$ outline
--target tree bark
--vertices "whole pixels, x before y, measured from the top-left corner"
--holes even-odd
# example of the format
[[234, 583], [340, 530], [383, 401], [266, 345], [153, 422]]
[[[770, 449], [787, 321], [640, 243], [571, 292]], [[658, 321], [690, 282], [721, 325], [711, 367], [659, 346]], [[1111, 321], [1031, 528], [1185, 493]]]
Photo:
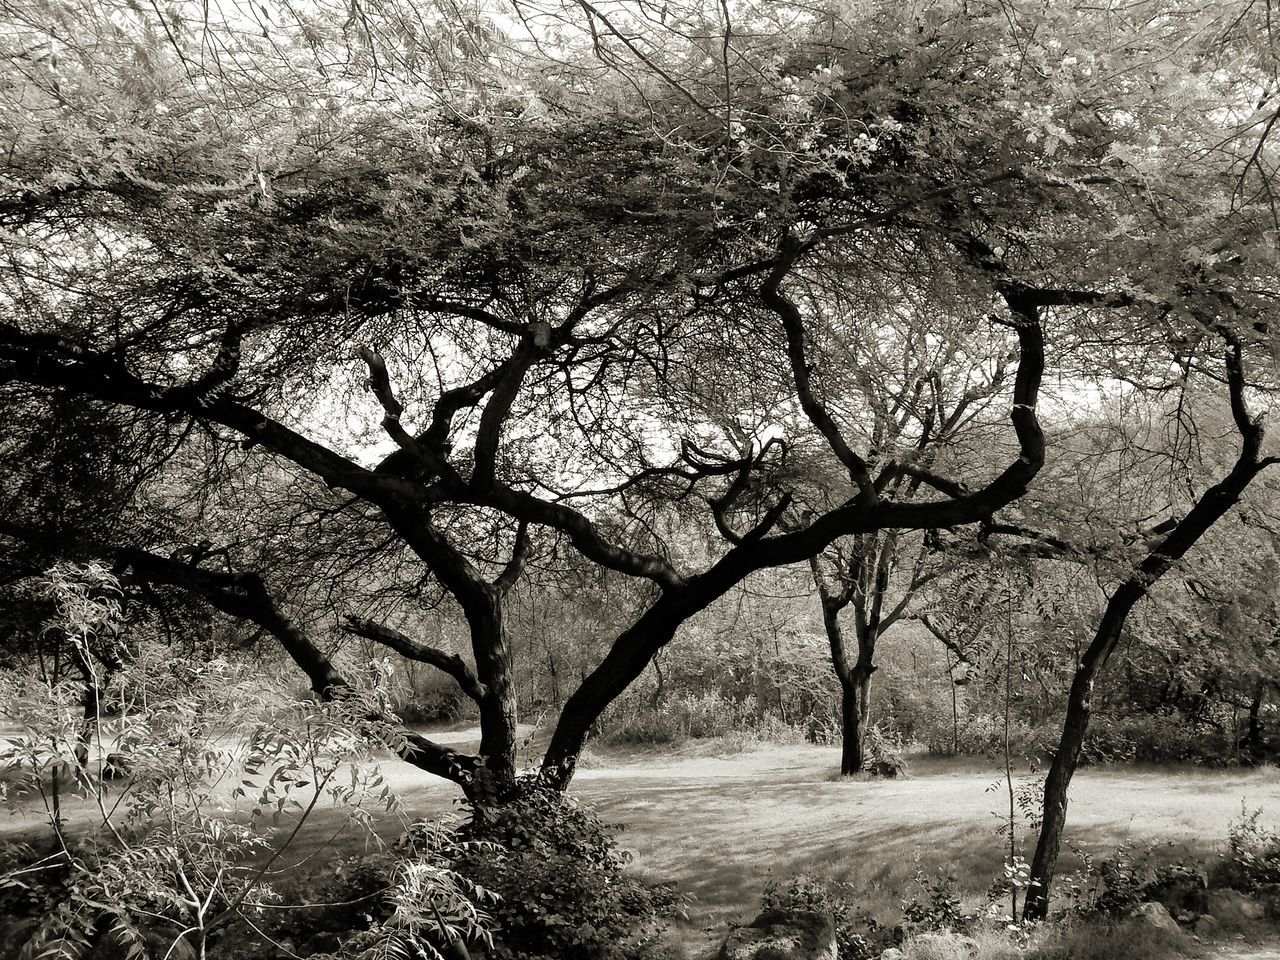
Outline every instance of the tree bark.
[[842, 705], [842, 732], [841, 775], [848, 776], [861, 772], [865, 762], [865, 738], [869, 720], [869, 703], [871, 683], [871, 672], [856, 670], [849, 672], [848, 679], [841, 679]]
[[468, 796], [475, 802], [487, 802], [500, 799], [514, 790], [517, 767], [517, 706], [513, 679], [511, 647], [502, 612], [501, 594], [492, 590], [488, 607], [477, 619], [468, 615], [478, 676], [485, 691], [480, 701], [481, 740], [478, 764]]

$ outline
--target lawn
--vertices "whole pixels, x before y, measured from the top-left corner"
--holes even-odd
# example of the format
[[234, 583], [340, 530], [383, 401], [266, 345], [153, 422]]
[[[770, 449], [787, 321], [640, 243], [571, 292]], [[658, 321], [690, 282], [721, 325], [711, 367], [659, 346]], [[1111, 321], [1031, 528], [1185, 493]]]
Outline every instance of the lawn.
[[[994, 765], [918, 757], [908, 780], [840, 780], [832, 777], [839, 758], [834, 750], [808, 746], [771, 746], [729, 757], [681, 756], [672, 760], [638, 757], [582, 772], [575, 784], [578, 795], [594, 803], [608, 821], [626, 824], [622, 842], [636, 853], [636, 866], [654, 876], [672, 878], [697, 899], [690, 919], [704, 928], [751, 915], [767, 877], [806, 872], [850, 880], [866, 891], [868, 909], [878, 912], [895, 905], [917, 870], [947, 869], [971, 894], [980, 894], [999, 871], [1006, 849], [995, 833], [1000, 822], [993, 812], [1008, 802], [1003, 793], [988, 790], [998, 779]], [[1110, 850], [1123, 841], [1162, 845], [1166, 854], [1182, 850], [1207, 851], [1224, 839], [1228, 822], [1245, 805], [1260, 806], [1280, 820], [1280, 775], [1275, 771], [1208, 771], [1196, 768], [1156, 769], [1125, 767], [1081, 771], [1071, 795], [1069, 837], [1095, 853]]]
[[[994, 811], [1008, 805], [996, 763], [916, 756], [907, 780], [839, 779], [837, 749], [807, 745], [769, 745], [723, 754], [721, 743], [694, 741], [677, 750], [594, 751], [575, 779], [573, 793], [596, 808], [607, 823], [619, 825], [621, 843], [635, 854], [634, 867], [650, 878], [675, 880], [693, 900], [680, 938], [693, 949], [722, 936], [728, 922], [753, 917], [767, 879], [806, 871], [852, 881], [864, 890], [867, 911], [891, 916], [917, 870], [947, 869], [970, 895], [979, 897], [999, 871], [1006, 854]], [[1095, 853], [1107, 853], [1124, 841], [1157, 846], [1156, 856], [1209, 852], [1224, 841], [1228, 823], [1245, 806], [1263, 808], [1269, 820], [1280, 821], [1280, 772], [1272, 768], [1253, 770], [1124, 766], [1081, 770], [1072, 788], [1068, 839]], [[457, 791], [397, 765], [386, 770], [410, 814], [434, 815], [447, 811]], [[1068, 853], [1063, 866], [1071, 867], [1076, 859]]]

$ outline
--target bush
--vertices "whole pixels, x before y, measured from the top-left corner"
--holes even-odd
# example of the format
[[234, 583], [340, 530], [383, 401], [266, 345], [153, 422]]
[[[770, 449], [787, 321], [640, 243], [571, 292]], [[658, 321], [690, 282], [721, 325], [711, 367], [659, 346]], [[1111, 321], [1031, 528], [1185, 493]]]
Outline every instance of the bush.
[[904, 928], [911, 934], [942, 931], [965, 932], [977, 921], [976, 915], [964, 912], [961, 899], [956, 889], [956, 879], [949, 874], [941, 872], [931, 877], [920, 871], [915, 874], [914, 881], [917, 887], [917, 894], [910, 900], [903, 903]]
[[22, 843], [0, 843], [0, 958], [16, 957], [20, 948], [36, 931], [41, 921], [67, 899], [72, 872], [68, 859], [58, 851], [43, 855], [30, 845]]
[[887, 945], [885, 933], [873, 918], [859, 915], [855, 908], [855, 890], [851, 884], [807, 875], [799, 875], [784, 882], [770, 881], [766, 886], [762, 899], [762, 912], [790, 915], [801, 913], [817, 913], [830, 916], [835, 927], [838, 953], [838, 960], [868, 960], [879, 955], [883, 947]]
[[[385, 919], [391, 912], [385, 896], [394, 881], [396, 857], [388, 851], [341, 859], [325, 869], [285, 874], [272, 885], [277, 898], [283, 904], [296, 905], [289, 909], [271, 908], [254, 911], [253, 923], [275, 941], [288, 944], [295, 953], [305, 956], [339, 950], [343, 941]], [[224, 928], [214, 953], [220, 960], [247, 960], [277, 956], [270, 945], [243, 924], [234, 922]]]
[[908, 764], [903, 754], [903, 746], [900, 741], [891, 738], [880, 730], [878, 726], [871, 726], [866, 732], [863, 768], [872, 775], [892, 778], [907, 775]]
[[714, 692], [700, 695], [678, 695], [667, 698], [660, 706], [624, 701], [614, 705], [597, 726], [596, 735], [601, 742], [610, 745], [660, 745], [681, 743], [687, 740], [737, 738], [743, 741], [795, 742], [806, 736], [806, 729], [789, 726], [773, 714], [761, 710], [755, 697], [750, 695], [735, 700]]
[[670, 886], [649, 886], [625, 874], [629, 856], [619, 849], [598, 818], [570, 799], [531, 780], [522, 781], [515, 798], [498, 807], [475, 810], [472, 821], [461, 831], [466, 837], [494, 844], [487, 852], [469, 854], [456, 866], [460, 873], [500, 898], [491, 911], [496, 927], [492, 956], [501, 960], [617, 960], [637, 956], [654, 943], [664, 917], [674, 909], [677, 900]]
[[1208, 765], [1220, 765], [1230, 760], [1234, 752], [1224, 732], [1202, 725], [1195, 725], [1176, 715], [1154, 714], [1139, 714], [1125, 717], [1100, 716], [1093, 722], [1082, 751], [1082, 761], [1088, 763], [1132, 762], [1193, 763]]
[[[1003, 755], [1005, 739], [1004, 719], [1002, 715], [971, 711], [960, 718], [958, 742], [960, 754], [994, 756]], [[1050, 725], [1032, 726], [1020, 718], [1011, 718], [1009, 730], [1010, 751], [1015, 755], [1028, 758], [1048, 755], [1056, 746], [1058, 732]], [[926, 725], [921, 725], [919, 732], [927, 749], [933, 754], [951, 755], [953, 733], [950, 718], [935, 717]]]
[[1261, 823], [1261, 809], [1249, 810], [1242, 806], [1241, 815], [1228, 824], [1228, 846], [1226, 857], [1213, 871], [1214, 884], [1248, 892], [1263, 884], [1280, 882], [1280, 835], [1272, 828]]
[[[1086, 764], [1137, 762], [1185, 763], [1220, 765], [1232, 759], [1234, 751], [1223, 731], [1202, 725], [1195, 725], [1176, 715], [1141, 714], [1122, 717], [1100, 715], [1093, 720], [1082, 748], [1080, 762]], [[972, 711], [960, 718], [958, 743], [961, 754], [999, 756], [1004, 750], [1004, 721], [1002, 715]], [[1058, 745], [1060, 722], [1033, 725], [1023, 718], [1012, 718], [1009, 731], [1010, 750], [1016, 755], [1031, 758], [1052, 756]], [[952, 752], [952, 730], [950, 718], [935, 717], [917, 729], [922, 741], [931, 753], [947, 755]]]
[[1129, 923], [1114, 924], [1077, 921], [1055, 929], [1046, 942], [1026, 955], [1028, 960], [1114, 960], [1119, 957], [1128, 960], [1161, 960], [1186, 954], [1190, 945], [1188, 939], [1179, 933], [1169, 932]]
[[1155, 900], [1175, 911], [1186, 909], [1188, 895], [1203, 885], [1203, 872], [1198, 864], [1182, 860], [1157, 865], [1153, 864], [1154, 849], [1149, 846], [1137, 852], [1132, 843], [1122, 843], [1112, 856], [1098, 862], [1080, 852], [1085, 863], [1079, 874], [1067, 878], [1067, 888], [1073, 904], [1071, 912], [1077, 917], [1116, 920], [1124, 919], [1141, 903]]
[[451, 677], [437, 671], [420, 672], [411, 670], [392, 685], [392, 709], [403, 722], [413, 724], [446, 724], [478, 716], [476, 704], [464, 694]]

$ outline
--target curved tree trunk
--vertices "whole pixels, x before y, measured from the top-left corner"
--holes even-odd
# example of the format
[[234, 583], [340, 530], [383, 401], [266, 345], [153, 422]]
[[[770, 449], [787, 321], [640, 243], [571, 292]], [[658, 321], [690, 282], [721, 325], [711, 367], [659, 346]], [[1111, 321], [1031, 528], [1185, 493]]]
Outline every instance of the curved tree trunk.
[[1049, 911], [1050, 893], [1066, 819], [1069, 785], [1076, 769], [1091, 715], [1094, 684], [1120, 639], [1127, 617], [1137, 602], [1237, 502], [1252, 479], [1273, 460], [1260, 458], [1263, 430], [1260, 418], [1250, 419], [1244, 404], [1244, 382], [1240, 346], [1234, 343], [1226, 361], [1233, 419], [1242, 438], [1242, 448], [1232, 469], [1221, 481], [1207, 489], [1183, 518], [1153, 548], [1111, 596], [1095, 634], [1078, 667], [1071, 688], [1060, 742], [1045, 783], [1042, 825], [1031, 868], [1030, 884], [1024, 906], [1024, 917], [1043, 920]]

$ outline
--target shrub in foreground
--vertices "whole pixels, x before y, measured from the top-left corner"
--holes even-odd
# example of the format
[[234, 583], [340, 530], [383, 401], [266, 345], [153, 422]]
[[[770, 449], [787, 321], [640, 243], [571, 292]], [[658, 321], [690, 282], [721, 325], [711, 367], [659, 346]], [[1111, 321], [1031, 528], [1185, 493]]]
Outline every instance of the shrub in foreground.
[[878, 956], [892, 939], [890, 932], [882, 929], [874, 919], [860, 914], [855, 906], [858, 901], [857, 892], [852, 884], [827, 878], [799, 875], [783, 881], [770, 881], [766, 886], [762, 899], [762, 912], [786, 915], [817, 913], [831, 917], [834, 926], [839, 960], [869, 960]]
[[470, 853], [457, 863], [458, 871], [499, 898], [490, 910], [495, 924], [495, 941], [491, 955], [499, 960], [619, 960], [640, 956], [655, 943], [665, 917], [673, 911], [677, 901], [671, 886], [649, 886], [625, 872], [630, 856], [621, 850], [598, 818], [571, 799], [527, 779], [508, 803], [475, 811], [471, 822], [463, 831], [468, 838], [487, 842], [485, 848]]
[[1241, 815], [1228, 825], [1228, 842], [1226, 856], [1212, 873], [1215, 885], [1246, 891], [1253, 891], [1263, 884], [1280, 883], [1280, 834], [1275, 829], [1261, 822], [1261, 809], [1249, 810], [1242, 806]]

